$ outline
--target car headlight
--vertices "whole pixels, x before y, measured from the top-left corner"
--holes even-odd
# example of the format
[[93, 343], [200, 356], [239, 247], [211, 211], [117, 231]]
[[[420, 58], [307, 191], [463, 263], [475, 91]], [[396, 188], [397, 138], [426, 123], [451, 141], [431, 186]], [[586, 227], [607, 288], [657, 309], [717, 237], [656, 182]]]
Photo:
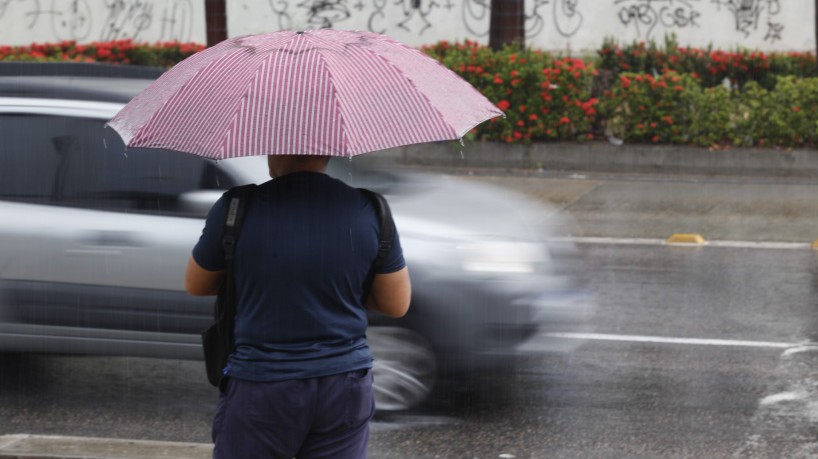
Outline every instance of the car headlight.
[[544, 265], [549, 261], [549, 256], [546, 248], [543, 244], [530, 242], [492, 241], [483, 241], [458, 244], [456, 249], [461, 261], [462, 268], [466, 271], [481, 273], [531, 274], [541, 270]]

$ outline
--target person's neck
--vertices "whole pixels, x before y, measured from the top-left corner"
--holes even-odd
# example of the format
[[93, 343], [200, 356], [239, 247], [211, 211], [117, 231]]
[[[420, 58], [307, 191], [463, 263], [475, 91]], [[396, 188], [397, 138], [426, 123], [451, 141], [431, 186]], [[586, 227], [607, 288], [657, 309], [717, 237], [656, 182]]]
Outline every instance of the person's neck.
[[290, 168], [283, 168], [279, 170], [279, 176], [289, 175], [290, 174], [303, 172], [326, 173], [326, 168], [310, 167], [292, 167]]
[[305, 172], [326, 173], [327, 162], [325, 158], [305, 156], [283, 156], [274, 157], [268, 158], [271, 177], [279, 177], [298, 172]]

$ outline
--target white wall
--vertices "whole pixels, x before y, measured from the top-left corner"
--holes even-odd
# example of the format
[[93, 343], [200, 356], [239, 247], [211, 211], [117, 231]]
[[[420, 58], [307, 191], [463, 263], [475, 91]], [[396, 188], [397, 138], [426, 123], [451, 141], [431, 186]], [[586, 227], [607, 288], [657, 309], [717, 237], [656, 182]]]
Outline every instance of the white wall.
[[[667, 33], [675, 33], [683, 44], [703, 47], [711, 43], [717, 48], [728, 49], [739, 47], [768, 50], [815, 50], [814, 0], [526, 0], [527, 43], [534, 47], [553, 50], [571, 50], [596, 49], [607, 36], [615, 37], [621, 42], [655, 39], [661, 42]], [[428, 44], [443, 39], [454, 41], [469, 39], [488, 43], [489, 0], [227, 0], [229, 36], [233, 36], [291, 28], [295, 29], [331, 26], [336, 28], [368, 30], [385, 33], [412, 45]], [[0, 44], [12, 45], [73, 39], [82, 42], [126, 38], [149, 42], [171, 40], [205, 42], [204, 0], [0, 0]]]

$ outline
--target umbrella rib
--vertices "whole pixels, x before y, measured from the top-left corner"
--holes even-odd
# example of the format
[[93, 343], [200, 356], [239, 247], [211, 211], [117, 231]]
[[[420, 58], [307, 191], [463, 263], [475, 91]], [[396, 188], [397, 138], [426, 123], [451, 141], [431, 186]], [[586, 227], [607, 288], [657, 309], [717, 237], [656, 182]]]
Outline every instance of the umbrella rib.
[[[329, 105], [334, 108], [338, 118], [337, 128], [325, 129], [332, 138], [329, 144], [340, 146], [342, 150], [340, 156], [351, 158], [354, 153], [351, 148], [352, 143], [346, 128], [346, 117], [344, 114], [343, 105], [339, 103], [337, 86], [333, 82], [333, 74], [329, 71], [326, 57], [320, 52], [316, 52], [317, 55], [327, 73], [327, 79], [326, 83], [333, 97], [329, 100], [336, 102]], [[335, 126], [331, 121], [331, 109], [323, 110], [322, 126]], [[328, 41], [314, 35], [310, 35], [310, 39], [327, 42]], [[335, 43], [329, 42], [331, 46], [335, 46]], [[337, 129], [337, 133], [332, 131]]]

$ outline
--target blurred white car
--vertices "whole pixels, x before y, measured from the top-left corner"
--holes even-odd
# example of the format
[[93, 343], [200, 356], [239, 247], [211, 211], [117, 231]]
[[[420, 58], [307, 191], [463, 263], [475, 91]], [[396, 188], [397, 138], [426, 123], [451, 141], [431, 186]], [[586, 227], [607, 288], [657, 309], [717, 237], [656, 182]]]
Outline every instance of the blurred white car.
[[[180, 359], [202, 359], [199, 334], [211, 322], [212, 299], [191, 297], [183, 292], [183, 268], [203, 225], [203, 217], [216, 198], [230, 186], [268, 180], [264, 158], [244, 158], [215, 162], [176, 152], [133, 149], [125, 151], [117, 134], [103, 125], [121, 106], [159, 74], [157, 70], [80, 64], [0, 64], [0, 247], [0, 351], [141, 356]], [[437, 383], [466, 382], [484, 372], [512, 366], [515, 358], [535, 340], [540, 351], [553, 350], [546, 334], [584, 323], [593, 307], [592, 299], [575, 284], [573, 247], [546, 244], [558, 220], [552, 209], [512, 192], [448, 177], [373, 169], [357, 159], [332, 161], [329, 173], [351, 184], [381, 192], [389, 198], [413, 281], [412, 307], [407, 317], [396, 320], [372, 314], [369, 336], [375, 359], [375, 379], [379, 410], [405, 409], [423, 402]]]

